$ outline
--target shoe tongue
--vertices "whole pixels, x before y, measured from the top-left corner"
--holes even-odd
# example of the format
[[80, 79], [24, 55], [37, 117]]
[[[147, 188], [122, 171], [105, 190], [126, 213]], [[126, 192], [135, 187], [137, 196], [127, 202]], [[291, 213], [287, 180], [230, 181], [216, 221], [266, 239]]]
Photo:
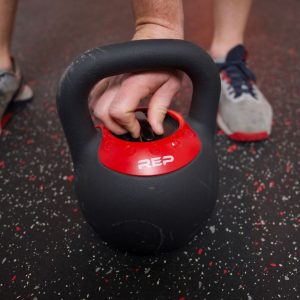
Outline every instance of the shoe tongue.
[[240, 44], [231, 49], [228, 53], [226, 59], [227, 63], [229, 61], [246, 61], [247, 54], [246, 50], [244, 46]]

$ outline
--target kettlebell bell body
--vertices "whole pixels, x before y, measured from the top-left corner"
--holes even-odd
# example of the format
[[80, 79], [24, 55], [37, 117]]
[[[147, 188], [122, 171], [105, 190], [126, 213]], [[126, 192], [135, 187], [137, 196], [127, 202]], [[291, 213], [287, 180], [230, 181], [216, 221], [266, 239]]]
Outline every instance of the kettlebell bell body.
[[[83, 213], [88, 221], [104, 241], [119, 249], [141, 254], [153, 254], [173, 250], [184, 245], [194, 237], [213, 210], [217, 196], [218, 186], [218, 165], [214, 150], [215, 121], [220, 91], [220, 82], [218, 72], [212, 60], [203, 50], [189, 42], [177, 40], [142, 40], [92, 49], [78, 58], [67, 68], [60, 81], [57, 100], [58, 111], [70, 149], [74, 165], [75, 175], [75, 190]], [[103, 127], [96, 129], [91, 119], [88, 107], [88, 95], [95, 84], [103, 78], [124, 73], [162, 69], [178, 69], [188, 74], [193, 84], [193, 96], [189, 116], [185, 118], [173, 111], [168, 111], [167, 118], [174, 126], [169, 135], [155, 138], [149, 141], [133, 141], [116, 136]]]

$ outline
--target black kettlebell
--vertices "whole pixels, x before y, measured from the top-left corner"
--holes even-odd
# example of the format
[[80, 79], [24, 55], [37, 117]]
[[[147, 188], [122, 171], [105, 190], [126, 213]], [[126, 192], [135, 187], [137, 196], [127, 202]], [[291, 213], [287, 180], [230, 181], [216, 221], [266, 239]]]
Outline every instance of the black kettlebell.
[[[66, 70], [61, 79], [58, 91], [57, 103], [59, 115], [70, 148], [75, 170], [75, 189], [83, 213], [88, 221], [104, 241], [119, 249], [142, 254], [153, 254], [172, 250], [181, 247], [195, 236], [214, 208], [218, 187], [218, 165], [214, 150], [214, 137], [220, 88], [219, 74], [214, 63], [207, 53], [192, 43], [178, 40], [142, 40], [95, 48], [86, 52], [75, 60]], [[140, 140], [132, 140], [129, 135], [117, 136], [101, 125], [101, 130], [95, 128], [91, 118], [88, 106], [88, 96], [94, 85], [103, 78], [124, 73], [162, 69], [176, 69], [184, 71], [191, 78], [193, 85], [193, 95], [189, 116], [185, 118], [173, 111], [169, 110], [164, 123], [166, 133], [162, 136], [155, 136], [145, 120], [146, 109], [141, 109], [140, 114], [145, 115], [140, 120], [142, 131]]]

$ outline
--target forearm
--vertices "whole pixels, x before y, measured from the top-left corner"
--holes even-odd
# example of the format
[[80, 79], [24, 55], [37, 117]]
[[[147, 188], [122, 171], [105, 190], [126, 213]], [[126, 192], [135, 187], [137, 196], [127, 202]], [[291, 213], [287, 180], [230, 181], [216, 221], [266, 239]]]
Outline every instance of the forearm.
[[135, 37], [139, 38], [140, 34], [144, 38], [156, 38], [165, 37], [183, 39], [184, 33], [184, 17], [182, 4], [182, 0], [132, 0], [133, 11], [134, 13], [136, 30]]

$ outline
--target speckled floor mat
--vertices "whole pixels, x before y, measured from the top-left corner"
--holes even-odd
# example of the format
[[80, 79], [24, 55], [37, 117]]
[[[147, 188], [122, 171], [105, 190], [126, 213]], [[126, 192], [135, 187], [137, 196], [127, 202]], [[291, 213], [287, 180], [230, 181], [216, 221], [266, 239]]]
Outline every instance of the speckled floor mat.
[[[259, 84], [274, 108], [274, 127], [270, 140], [260, 143], [240, 144], [231, 142], [219, 131], [216, 137], [216, 145], [220, 166], [220, 194], [216, 208], [208, 224], [192, 242], [180, 251], [152, 258], [134, 257], [114, 251], [101, 242], [82, 217], [72, 187], [73, 177], [70, 157], [57, 116], [55, 102], [56, 84], [64, 68], [74, 57], [90, 47], [127, 40], [131, 35], [133, 24], [129, 1], [71, 1], [29, 0], [20, 2], [14, 44], [14, 53], [35, 93], [35, 99], [9, 123], [0, 141], [0, 299], [123, 299], [175, 299], [179, 300], [200, 299], [299, 299], [299, 239], [300, 211], [299, 207], [300, 189], [299, 177], [300, 143], [300, 59], [299, 18], [300, 4], [298, 0], [276, 0], [256, 1], [249, 23], [246, 42], [250, 53], [251, 65], [257, 74]], [[209, 1], [186, 1], [187, 39], [204, 46], [208, 46], [210, 30], [202, 29], [211, 25], [208, 16], [200, 17], [209, 5]], [[191, 94], [190, 82], [186, 81], [182, 91], [174, 101], [173, 108], [185, 113]]]

